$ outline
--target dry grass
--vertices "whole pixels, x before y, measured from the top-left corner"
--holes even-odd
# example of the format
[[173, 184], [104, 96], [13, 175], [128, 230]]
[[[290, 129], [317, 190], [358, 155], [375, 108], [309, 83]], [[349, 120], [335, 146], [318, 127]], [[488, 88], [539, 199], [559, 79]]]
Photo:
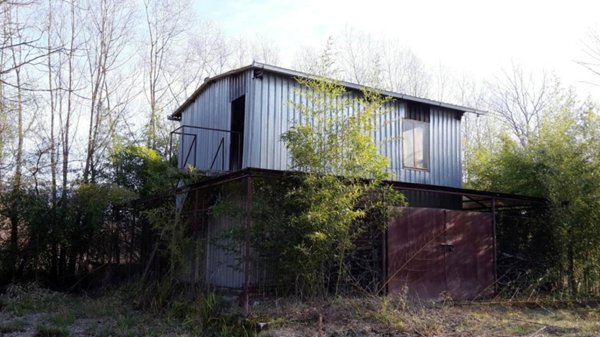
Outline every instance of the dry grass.
[[[158, 313], [132, 308], [131, 302], [116, 294], [95, 299], [79, 296], [70, 296], [33, 287], [13, 288], [6, 294], [0, 296], [0, 336], [196, 336], [200, 335], [221, 336], [332, 336], [418, 336], [422, 337], [445, 336], [565, 336], [569, 337], [600, 336], [600, 311], [596, 302], [585, 304], [572, 302], [530, 301], [523, 303], [497, 300], [493, 303], [476, 302], [459, 304], [445, 303], [410, 304], [402, 298], [374, 297], [341, 297], [322, 300], [303, 301], [291, 298], [265, 300], [253, 303], [251, 316], [247, 319], [241, 319], [239, 306], [231, 305], [217, 313], [206, 305], [174, 304], [170, 310]], [[206, 330], [206, 322], [213, 322], [210, 331]], [[258, 333], [253, 327], [267, 325]]]
[[180, 327], [180, 323], [167, 318], [157, 317], [154, 313], [138, 310], [130, 305], [128, 301], [117, 294], [113, 294], [98, 298], [92, 298], [85, 296], [73, 296], [47, 290], [28, 283], [28, 285], [10, 286], [5, 294], [0, 295], [0, 336], [24, 337], [29, 336], [75, 336], [193, 336], [198, 334], [191, 329], [185, 330]]
[[526, 305], [499, 301], [493, 304], [477, 303], [449, 304], [408, 304], [403, 300], [373, 297], [375, 298], [340, 298], [328, 301], [301, 302], [290, 300], [273, 301], [255, 306], [256, 319], [275, 322], [268, 331], [263, 332], [264, 336], [430, 336], [564, 336], [570, 337], [600, 336], [600, 312], [597, 306], [571, 303], [546, 307], [543, 302], [533, 302]]

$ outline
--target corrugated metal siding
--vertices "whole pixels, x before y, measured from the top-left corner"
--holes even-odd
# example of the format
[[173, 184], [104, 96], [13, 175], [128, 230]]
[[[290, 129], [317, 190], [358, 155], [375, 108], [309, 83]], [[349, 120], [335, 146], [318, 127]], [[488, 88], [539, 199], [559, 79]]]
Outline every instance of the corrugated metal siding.
[[[197, 98], [182, 114], [181, 124], [184, 128], [183, 132], [196, 134], [196, 167], [202, 170], [208, 170], [218, 150], [221, 139], [224, 143], [222, 148], [223, 154], [219, 153], [212, 169], [220, 170], [222, 168], [229, 169], [229, 154], [230, 134], [226, 132], [211, 131], [194, 129], [186, 126], [195, 126], [230, 130], [231, 101], [247, 93], [248, 86], [252, 73], [249, 71], [239, 75], [222, 78], [211, 85], [197, 97]], [[179, 161], [180, 167], [193, 163], [193, 155], [184, 163], [184, 156], [192, 145], [192, 136], [184, 136], [180, 140]], [[246, 113], [250, 102], [246, 99]]]
[[[456, 117], [456, 112], [435, 107], [431, 107], [430, 112], [430, 165], [428, 170], [418, 170], [401, 168], [400, 181], [455, 187], [462, 187], [461, 137], [460, 119]], [[401, 161], [401, 153], [398, 160]]]
[[[213, 214], [209, 216], [203, 239], [206, 242], [204, 256], [206, 260], [206, 283], [212, 286], [235, 289], [243, 289], [244, 281], [244, 267], [245, 245], [243, 241], [231, 238], [232, 233], [243, 232], [245, 225], [246, 190], [242, 190], [227, 194], [228, 201], [233, 213], [240, 213], [235, 215], [222, 214]], [[251, 287], [262, 287], [269, 286], [266, 282], [271, 275], [269, 266], [256, 254], [255, 250], [250, 248], [250, 264], [249, 282]]]
[[[226, 129], [230, 129], [231, 101], [246, 93], [245, 108], [246, 115], [245, 122], [243, 167], [251, 167], [280, 170], [290, 169], [290, 158], [280, 136], [296, 122], [301, 121], [301, 116], [292, 107], [291, 102], [307, 104], [301, 93], [308, 90], [293, 79], [266, 72], [261, 78], [253, 78], [252, 70], [242, 74], [223, 78], [210, 85], [182, 115], [181, 125], [187, 125]], [[462, 187], [461, 138], [460, 119], [455, 111], [432, 106], [430, 110], [430, 129], [429, 134], [430, 154], [428, 170], [404, 169], [402, 165], [402, 120], [406, 112], [406, 103], [399, 100], [388, 103], [388, 111], [378, 117], [378, 128], [374, 135], [375, 140], [382, 154], [386, 155], [391, 160], [389, 169], [393, 174], [393, 179], [408, 182], [457, 187]], [[186, 128], [185, 132], [197, 134], [196, 156], [198, 169], [204, 170], [209, 169], [221, 140], [224, 139], [223, 156], [218, 155], [213, 169], [229, 168], [229, 133], [200, 131]], [[192, 138], [186, 136], [179, 153], [182, 158]], [[348, 95], [357, 95], [355, 91]]]
[[243, 248], [243, 244], [227, 237], [232, 230], [239, 229], [242, 224], [240, 220], [233, 217], [220, 215], [211, 217], [208, 222], [207, 231], [206, 261], [207, 269], [206, 278], [207, 284], [218, 287], [231, 288], [242, 288], [244, 281]]
[[[460, 158], [461, 138], [460, 120], [456, 116], [456, 112], [435, 107], [431, 107], [430, 124], [430, 166], [429, 170], [420, 170], [406, 169], [402, 167], [401, 125], [406, 109], [406, 104], [401, 101], [389, 102], [389, 112], [378, 117], [379, 129], [373, 134], [381, 152], [390, 158], [390, 169], [394, 174], [394, 179], [402, 181], [456, 187], [462, 187], [462, 166]], [[281, 136], [300, 116], [291, 106], [291, 102], [300, 102], [302, 98], [300, 92], [306, 89], [295, 81], [286, 77], [265, 73], [262, 78], [252, 80], [250, 95], [253, 102], [248, 113], [249, 122], [247, 126], [246, 151], [249, 155], [246, 159], [247, 166], [252, 167], [281, 170], [290, 169], [290, 160]]]
[[402, 209], [402, 216], [394, 218], [389, 225], [387, 234], [388, 294], [396, 294], [407, 290], [410, 297], [423, 300], [438, 299], [444, 293], [456, 300], [469, 300], [493, 295], [495, 269], [493, 220], [491, 213], [481, 213], [438, 209], [409, 207]]

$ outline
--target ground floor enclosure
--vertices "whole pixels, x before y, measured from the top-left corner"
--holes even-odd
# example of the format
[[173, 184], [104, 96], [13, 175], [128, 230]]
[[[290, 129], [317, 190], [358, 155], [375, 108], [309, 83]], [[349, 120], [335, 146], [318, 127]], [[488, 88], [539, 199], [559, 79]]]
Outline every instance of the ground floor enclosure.
[[[417, 184], [393, 183], [395, 187], [406, 194], [409, 204], [385, 229], [366, 233], [356, 242], [352, 256], [356, 261], [350, 263], [351, 274], [343, 287], [351, 292], [363, 287], [372, 292], [406, 295], [423, 300], [453, 299], [460, 300], [483, 298], [493, 295], [504, 276], [498, 273], [497, 227], [499, 219], [519, 218], [518, 223], [524, 226], [534, 209], [543, 208], [543, 200], [504, 194]], [[257, 236], [256, 230], [265, 223], [276, 224], [284, 219], [280, 216], [284, 206], [277, 203], [277, 195], [285, 193], [288, 176], [283, 172], [252, 169], [206, 179], [199, 183], [181, 188], [177, 194], [178, 206], [196, 243], [193, 249], [188, 251], [188, 262], [181, 274], [183, 280], [202, 284], [213, 289], [237, 293], [246, 305], [253, 296], [281, 295], [291, 290], [278, 282], [281, 270], [273, 265], [281, 256], [268, 256], [264, 247], [269, 246], [268, 238]], [[509, 211], [511, 215], [506, 217], [504, 211]]]

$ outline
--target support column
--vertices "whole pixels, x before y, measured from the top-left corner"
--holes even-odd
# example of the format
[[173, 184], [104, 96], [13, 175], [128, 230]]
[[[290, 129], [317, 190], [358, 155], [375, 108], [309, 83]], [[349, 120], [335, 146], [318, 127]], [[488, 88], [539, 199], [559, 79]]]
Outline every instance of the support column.
[[493, 235], [493, 239], [494, 261], [494, 294], [495, 296], [498, 292], [497, 275], [497, 252], [496, 231], [496, 202], [495, 198], [492, 198], [492, 215]]
[[243, 288], [244, 296], [244, 312], [247, 317], [250, 311], [250, 294], [249, 296], [250, 288], [250, 278], [251, 256], [250, 245], [251, 237], [252, 215], [252, 206], [253, 184], [253, 178], [250, 174], [247, 178], [247, 184], [245, 222], [244, 247], [245, 251], [244, 258], [244, 290]]

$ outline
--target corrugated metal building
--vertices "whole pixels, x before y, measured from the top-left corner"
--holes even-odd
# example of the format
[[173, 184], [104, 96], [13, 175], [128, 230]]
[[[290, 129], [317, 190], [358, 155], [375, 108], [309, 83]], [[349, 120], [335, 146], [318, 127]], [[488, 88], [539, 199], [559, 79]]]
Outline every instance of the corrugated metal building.
[[[290, 169], [292, 163], [280, 136], [301, 118], [292, 103], [302, 103], [304, 87], [295, 79], [311, 75], [260, 63], [249, 65], [208, 79], [169, 118], [180, 121], [180, 127], [171, 134], [179, 137], [178, 157], [180, 168], [190, 164], [201, 170], [217, 173], [246, 171], [250, 169], [285, 171]], [[378, 125], [382, 126], [373, 135], [381, 153], [389, 158], [394, 181], [400, 184], [412, 207], [444, 209], [456, 211], [482, 206], [492, 210], [501, 198], [485, 194], [481, 196], [474, 192], [462, 192], [461, 119], [465, 112], [480, 113], [473, 109], [390, 92], [382, 92], [392, 98]], [[473, 297], [468, 288], [489, 290], [495, 274], [495, 255], [494, 223], [492, 217], [469, 215], [462, 216], [436, 211], [414, 211], [417, 215], [390, 225], [391, 234], [384, 243], [386, 249], [387, 277], [393, 289], [401, 289], [402, 285], [421, 284], [429, 277], [431, 282], [440, 282], [439, 267], [431, 263], [433, 274], [422, 272], [418, 274], [388, 269], [405, 260], [407, 250], [397, 249], [406, 246], [420, 254], [423, 250], [413, 245], [417, 239], [428, 238], [436, 231], [444, 235], [442, 239], [436, 238], [436, 244], [428, 248], [430, 253], [446, 261], [452, 261], [444, 256], [453, 253], [455, 244], [462, 261], [474, 261], [461, 269], [463, 276], [450, 283], [440, 286], [442, 290], [452, 288], [457, 297]], [[243, 225], [240, 219], [213, 216], [208, 221], [204, 263], [194, 268], [202, 269], [206, 282], [214, 286], [238, 289], [244, 287], [246, 295], [252, 282], [257, 283], [263, 270], [249, 267], [249, 248], [241, 247], [225, 250], [218, 244], [210, 244], [216, 234]], [[341, 81], [350, 95], [361, 95], [361, 86]], [[419, 296], [434, 297], [440, 294], [431, 289], [416, 289]], [[426, 223], [435, 231], [423, 230], [424, 220], [434, 213], [439, 221]], [[456, 229], [475, 236], [488, 235], [488, 239], [470, 240], [468, 235], [458, 235]], [[466, 249], [472, 242], [481, 242], [481, 247]], [[393, 233], [410, 233], [415, 240]], [[454, 265], [444, 267], [452, 274]], [[474, 226], [480, 226], [480, 230], [469, 230]], [[461, 289], [459, 282], [468, 280]]]
[[[290, 158], [280, 136], [301, 117], [292, 107], [292, 102], [301, 102], [301, 92], [307, 88], [297, 82], [295, 78], [310, 76], [301, 73], [264, 64], [255, 63], [250, 66], [231, 71], [209, 79], [179, 108], [170, 117], [181, 121], [181, 138], [179, 154], [181, 167], [190, 164], [202, 170], [217, 171], [229, 171], [248, 167], [278, 170], [290, 169]], [[462, 187], [461, 136], [461, 117], [464, 112], [474, 111], [473, 109], [390, 92], [382, 92], [394, 98], [379, 124], [383, 126], [374, 135], [381, 152], [390, 158], [390, 170], [398, 181], [456, 187]], [[427, 147], [416, 150], [426, 151], [422, 165], [409, 164], [403, 161], [403, 152], [408, 144], [402, 144], [401, 136], [409, 124], [425, 142], [412, 144]], [[350, 95], [360, 95], [361, 86], [351, 83], [341, 82], [349, 91]]]

